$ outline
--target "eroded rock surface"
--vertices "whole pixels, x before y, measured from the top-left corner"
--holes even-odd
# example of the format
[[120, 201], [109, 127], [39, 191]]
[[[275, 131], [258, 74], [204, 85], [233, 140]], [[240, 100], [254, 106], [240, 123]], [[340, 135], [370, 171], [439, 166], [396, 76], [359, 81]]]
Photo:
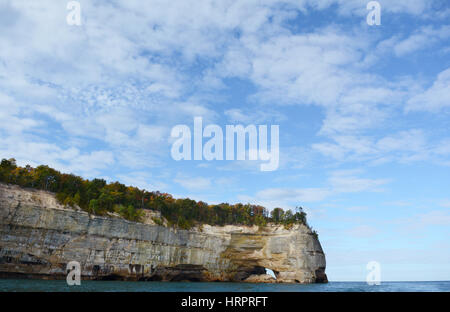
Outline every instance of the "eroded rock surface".
[[[263, 228], [239, 226], [226, 226], [222, 227], [205, 225], [200, 229], [182, 230], [157, 225], [150, 220], [154, 213], [150, 212], [144, 223], [131, 222], [113, 215], [107, 217], [93, 216], [79, 209], [74, 209], [58, 204], [53, 194], [44, 191], [25, 189], [15, 186], [0, 184], [0, 276], [53, 278], [65, 278], [67, 262], [77, 261], [81, 264], [82, 278], [87, 279], [156, 280], [169, 281], [227, 281], [303, 283], [326, 282], [325, 265], [325, 257], [320, 244], [309, 228], [303, 225], [296, 225], [288, 230], [281, 226], [272, 224]], [[265, 274], [265, 267], [273, 270], [278, 279]]]

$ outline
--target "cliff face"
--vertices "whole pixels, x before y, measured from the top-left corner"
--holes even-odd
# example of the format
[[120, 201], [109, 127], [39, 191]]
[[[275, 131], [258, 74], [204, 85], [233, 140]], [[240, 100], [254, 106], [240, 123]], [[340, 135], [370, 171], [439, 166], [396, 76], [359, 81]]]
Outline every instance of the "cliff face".
[[51, 278], [65, 278], [67, 262], [78, 261], [81, 265], [82, 277], [86, 279], [115, 279], [179, 281], [183, 280], [198, 281], [222, 281], [275, 282], [273, 278], [266, 274], [264, 268], [272, 269], [277, 277], [276, 282], [302, 283], [326, 282], [325, 267], [325, 257], [319, 242], [305, 225], [296, 225], [288, 231], [283, 226], [269, 225], [262, 230], [257, 227], [229, 226], [220, 227], [205, 225], [200, 229], [190, 230], [179, 230], [154, 224], [149, 217], [145, 223], [135, 223], [113, 216], [104, 217], [90, 216], [85, 212], [59, 205], [53, 194], [42, 191], [25, 189], [15, 186], [0, 184], [0, 276], [17, 276]]

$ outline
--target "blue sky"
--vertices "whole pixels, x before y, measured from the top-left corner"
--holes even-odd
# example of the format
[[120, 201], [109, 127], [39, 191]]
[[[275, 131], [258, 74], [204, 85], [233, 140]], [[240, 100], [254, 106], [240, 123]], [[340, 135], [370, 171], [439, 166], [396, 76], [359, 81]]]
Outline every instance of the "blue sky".
[[[354, 0], [216, 1], [81, 1], [81, 27], [66, 24], [66, 1], [0, 1], [0, 157], [15, 157], [19, 164], [44, 164], [88, 178], [101, 177], [152, 190], [159, 190], [212, 203], [227, 202], [246, 202], [262, 204], [269, 208], [304, 206], [311, 225], [317, 230], [327, 257], [327, 272], [330, 280], [365, 280], [369, 260], [381, 263], [381, 280], [450, 280], [450, 130], [450, 5], [447, 1], [415, 0], [381, 1], [381, 26], [370, 26], [366, 24], [367, 1]], [[174, 161], [171, 157], [171, 129], [179, 123], [193, 127], [194, 116], [202, 116], [204, 124], [280, 125], [280, 165], [277, 171], [261, 172], [257, 161]]]

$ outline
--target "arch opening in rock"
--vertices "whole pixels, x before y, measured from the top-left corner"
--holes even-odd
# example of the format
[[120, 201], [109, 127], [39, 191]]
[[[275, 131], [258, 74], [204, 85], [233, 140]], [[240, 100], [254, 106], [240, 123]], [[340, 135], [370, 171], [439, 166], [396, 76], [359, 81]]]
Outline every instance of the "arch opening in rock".
[[252, 266], [240, 267], [235, 274], [233, 279], [234, 281], [257, 282], [276, 282], [277, 278], [279, 272], [259, 265], [255, 265], [257, 266]]
[[277, 278], [275, 273], [272, 269], [266, 268], [265, 267], [266, 274], [271, 276], [276, 280]]

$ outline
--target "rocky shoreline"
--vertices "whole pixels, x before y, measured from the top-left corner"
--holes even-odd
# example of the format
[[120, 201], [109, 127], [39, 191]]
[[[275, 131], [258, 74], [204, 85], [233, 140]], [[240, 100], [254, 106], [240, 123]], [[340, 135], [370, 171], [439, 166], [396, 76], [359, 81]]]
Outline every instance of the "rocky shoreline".
[[[218, 281], [280, 283], [310, 283], [327, 282], [325, 256], [318, 240], [306, 225], [295, 225], [289, 230], [280, 225], [269, 224], [263, 228], [227, 225], [222, 227], [205, 225], [191, 230], [183, 230], [157, 225], [152, 220], [153, 212], [149, 211], [143, 223], [130, 222], [116, 215], [102, 216], [93, 216], [79, 209], [63, 206], [56, 201], [54, 194], [38, 190], [24, 189], [17, 186], [0, 184], [0, 277], [59, 279], [65, 279], [67, 262], [78, 261], [81, 265], [81, 279], [102, 280], [188, 281]], [[265, 267], [274, 271], [277, 280], [265, 273]]]

